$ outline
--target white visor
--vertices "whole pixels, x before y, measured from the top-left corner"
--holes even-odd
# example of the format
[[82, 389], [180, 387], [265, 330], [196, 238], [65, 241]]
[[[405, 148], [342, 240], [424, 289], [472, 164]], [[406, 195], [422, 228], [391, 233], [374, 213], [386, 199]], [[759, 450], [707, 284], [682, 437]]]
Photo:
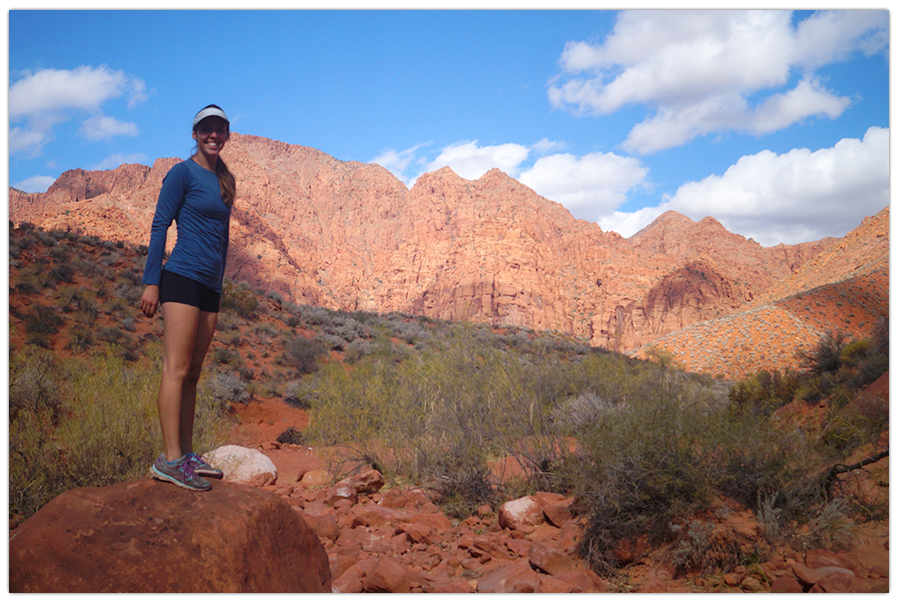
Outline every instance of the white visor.
[[199, 122], [208, 117], [219, 117], [223, 119], [227, 122], [229, 122], [228, 118], [222, 110], [215, 107], [209, 107], [200, 111], [195, 117], [193, 121], [193, 127], [195, 128]]

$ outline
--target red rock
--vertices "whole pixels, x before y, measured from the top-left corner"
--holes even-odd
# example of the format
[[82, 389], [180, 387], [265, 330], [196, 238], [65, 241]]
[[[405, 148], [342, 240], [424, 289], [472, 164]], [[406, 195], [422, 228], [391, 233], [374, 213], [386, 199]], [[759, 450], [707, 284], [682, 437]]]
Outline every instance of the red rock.
[[336, 506], [340, 503], [347, 502], [354, 505], [357, 501], [357, 493], [352, 487], [345, 485], [339, 485], [329, 490], [328, 494], [324, 501], [325, 504], [331, 506]]
[[373, 469], [366, 471], [366, 472], [348, 477], [338, 482], [335, 486], [347, 486], [353, 489], [356, 494], [365, 494], [374, 493], [380, 490], [384, 485], [384, 479], [381, 473]]
[[623, 539], [618, 541], [614, 551], [614, 555], [621, 564], [628, 564], [636, 561], [650, 552], [651, 548], [647, 536], [641, 535], [634, 539]]
[[354, 565], [345, 570], [341, 576], [334, 580], [333, 585], [334, 590], [339, 593], [360, 593], [363, 591], [362, 574], [362, 568], [358, 565]]
[[331, 576], [326, 551], [312, 529], [280, 498], [263, 490], [217, 480], [210, 492], [193, 492], [150, 479], [99, 488], [79, 488], [58, 496], [19, 526], [9, 539], [9, 589], [14, 592], [331, 592]]
[[598, 575], [592, 571], [586, 570], [574, 570], [572, 571], [554, 575], [555, 579], [566, 583], [572, 587], [571, 591], [580, 593], [608, 592], [610, 588], [608, 583]]
[[518, 584], [528, 584], [534, 592], [539, 590], [541, 580], [538, 574], [531, 567], [526, 560], [501, 567], [483, 576], [477, 583], [476, 591], [480, 593], [510, 593]]
[[664, 593], [668, 592], [668, 588], [665, 583], [657, 579], [653, 579], [641, 585], [636, 591], [636, 593]]
[[770, 587], [770, 593], [799, 593], [803, 592], [803, 588], [799, 582], [795, 578], [788, 576], [782, 576], [773, 581]]
[[406, 511], [402, 511], [387, 507], [381, 504], [367, 504], [355, 506], [352, 511], [355, 518], [359, 520], [359, 524], [373, 527], [377, 527], [395, 523], [403, 523], [412, 521], [412, 514]]
[[[816, 582], [810, 590], [810, 593], [867, 593], [872, 591], [873, 585], [869, 580], [860, 579], [852, 575], [848, 575], [841, 572], [833, 572], [824, 576]], [[823, 570], [834, 567], [818, 568], [817, 570]]]
[[855, 576], [852, 571], [841, 567], [829, 566], [812, 569], [798, 563], [793, 566], [793, 571], [796, 577], [807, 586], [814, 585], [823, 578], [834, 573], [842, 574], [851, 577]]
[[850, 570], [857, 576], [863, 576], [864, 568], [860, 563], [857, 557], [852, 554], [841, 554], [831, 551], [823, 549], [814, 549], [807, 552], [806, 557], [806, 564], [808, 568], [815, 569], [831, 566], [844, 568]]
[[868, 575], [870, 579], [888, 578], [889, 574], [887, 569], [881, 566], [876, 566], [871, 568]]
[[555, 577], [542, 577], [539, 591], [542, 593], [574, 593], [575, 589], [572, 585]]
[[[706, 339], [700, 343], [681, 338], [681, 347], [712, 347], [724, 335], [695, 328], [686, 333], [684, 327], [745, 310], [752, 300], [769, 303], [848, 277], [858, 270], [887, 271], [889, 209], [867, 219], [844, 239], [767, 248], [727, 231], [711, 217], [696, 223], [676, 212], [667, 212], [629, 240], [572, 216], [561, 204], [550, 201], [495, 168], [474, 182], [461, 178], [447, 168], [424, 174], [410, 190], [380, 165], [341, 161], [310, 148], [232, 132], [226, 156], [239, 185], [231, 232], [232, 245], [226, 276], [298, 302], [337, 309], [414, 313], [443, 319], [558, 330], [591, 340], [593, 345], [623, 352], [641, 348], [673, 332]], [[65, 171], [45, 194], [28, 194], [9, 188], [9, 220], [31, 222], [46, 228], [79, 229], [109, 240], [131, 241], [136, 237], [148, 237], [156, 198], [165, 173], [177, 159], [157, 159], [152, 168], [130, 164], [111, 171]], [[708, 357], [685, 357], [688, 369], [710, 373], [781, 367], [794, 353], [774, 351], [785, 335], [758, 340], [768, 363], [749, 366], [733, 331], [712, 364]], [[888, 304], [887, 284], [875, 289], [876, 301]], [[416, 265], [397, 268], [396, 262]]]
[[494, 558], [505, 559], [509, 559], [509, 550], [504, 546], [497, 543], [496, 540], [491, 540], [490, 537], [480, 536], [476, 536], [469, 551], [476, 557], [476, 553], [487, 554]]
[[439, 542], [441, 538], [437, 531], [430, 526], [418, 523], [405, 523], [398, 525], [398, 529], [406, 533], [410, 542], [415, 543], [434, 544]]
[[548, 574], [555, 575], [570, 571], [575, 567], [575, 563], [563, 552], [555, 548], [546, 542], [534, 542], [531, 547], [528, 554], [529, 562], [535, 568]]
[[498, 523], [501, 528], [513, 529], [525, 525], [535, 525], [542, 522], [544, 517], [540, 500], [533, 496], [526, 496], [516, 500], [510, 501], [501, 505], [498, 511]]
[[560, 530], [557, 542], [557, 547], [561, 550], [570, 554], [574, 553], [582, 536], [583, 530], [580, 522], [575, 520], [564, 523]]
[[320, 538], [334, 541], [340, 533], [335, 516], [330, 514], [326, 514], [319, 516], [311, 515], [300, 509], [299, 513], [307, 524], [311, 527]]
[[572, 520], [573, 516], [570, 510], [567, 506], [561, 506], [553, 504], [550, 504], [544, 507], [543, 511], [546, 518], [551, 524], [558, 528], [562, 528], [566, 522]]
[[515, 555], [522, 557], [526, 557], [531, 547], [532, 541], [524, 539], [509, 539], [506, 544], [508, 550]]
[[316, 469], [312, 469], [305, 472], [299, 480], [300, 485], [307, 489], [318, 489], [330, 485], [333, 479], [332, 475], [328, 471]]
[[439, 532], [443, 532], [453, 528], [453, 523], [442, 513], [436, 512], [434, 513], [415, 513], [410, 515], [409, 519], [411, 523], [427, 525]]
[[472, 593], [476, 590], [467, 582], [457, 581], [459, 582], [444, 582], [433, 584], [431, 591], [434, 593]]
[[394, 557], [381, 557], [376, 562], [363, 581], [363, 591], [368, 592], [391, 593], [406, 593], [411, 592], [414, 580], [421, 586], [421, 578]]

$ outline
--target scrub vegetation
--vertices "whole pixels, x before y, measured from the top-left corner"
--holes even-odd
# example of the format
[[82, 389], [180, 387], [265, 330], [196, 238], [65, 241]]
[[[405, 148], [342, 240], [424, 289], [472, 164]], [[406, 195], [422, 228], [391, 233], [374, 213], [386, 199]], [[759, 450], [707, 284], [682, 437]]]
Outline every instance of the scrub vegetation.
[[[218, 332], [201, 381], [196, 431], [200, 452], [222, 444], [242, 405], [255, 398], [276, 396], [310, 413], [310, 427], [290, 437], [312, 446], [335, 446], [347, 452], [334, 469], [338, 477], [366, 465], [378, 468], [390, 482], [433, 489], [449, 514], [465, 518], [480, 506], [543, 490], [575, 496], [574, 510], [587, 522], [579, 551], [599, 573], [620, 567], [616, 546], [639, 537], [653, 544], [674, 543], [685, 565], [703, 564], [708, 531], [694, 516], [721, 497], [753, 509], [772, 542], [802, 541], [806, 546], [837, 543], [849, 522], [886, 517], [887, 503], [872, 503], [836, 489], [836, 476], [852, 451], [875, 444], [888, 428], [887, 403], [857, 393], [888, 370], [888, 321], [876, 323], [870, 338], [855, 340], [831, 332], [789, 372], [763, 372], [737, 383], [684, 372], [664, 357], [646, 362], [596, 348], [561, 334], [440, 321], [406, 314], [350, 313], [288, 303], [276, 294], [227, 283]], [[160, 440], [156, 407], [161, 349], [159, 324], [134, 319], [144, 249], [22, 226], [10, 231], [10, 516], [27, 517], [53, 497], [73, 487], [108, 484], [141, 477], [158, 452]], [[822, 411], [819, 422], [801, 427], [780, 420], [777, 411], [788, 403], [813, 404]], [[71, 263], [71, 271], [58, 269], [57, 257]], [[734, 554], [742, 561], [765, 554]]]

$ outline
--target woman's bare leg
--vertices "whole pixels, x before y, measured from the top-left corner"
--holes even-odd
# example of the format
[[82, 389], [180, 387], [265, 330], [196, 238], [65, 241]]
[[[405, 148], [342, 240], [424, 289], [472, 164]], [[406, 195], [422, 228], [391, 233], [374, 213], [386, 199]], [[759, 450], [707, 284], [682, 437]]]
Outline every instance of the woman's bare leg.
[[200, 314], [199, 308], [193, 306], [171, 302], [167, 302], [161, 305], [164, 318], [164, 356], [158, 404], [158, 410], [163, 440], [164, 453], [168, 461], [174, 461], [187, 452], [182, 450], [181, 441], [182, 407], [185, 383], [191, 370], [195, 344], [198, 337]]
[[180, 447], [182, 454], [193, 452], [193, 430], [197, 393], [197, 387], [202, 369], [202, 365], [214, 335], [217, 319], [217, 313], [200, 311], [197, 320], [198, 324], [191, 358], [190, 367], [182, 386], [180, 421]]

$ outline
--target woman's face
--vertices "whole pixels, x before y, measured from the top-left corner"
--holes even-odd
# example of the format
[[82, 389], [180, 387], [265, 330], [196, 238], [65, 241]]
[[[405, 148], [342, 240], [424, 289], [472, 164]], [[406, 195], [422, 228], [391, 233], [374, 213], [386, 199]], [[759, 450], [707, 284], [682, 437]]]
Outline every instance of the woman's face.
[[217, 156], [229, 138], [229, 132], [228, 123], [221, 118], [213, 116], [204, 119], [195, 126], [192, 136], [196, 141], [198, 146], [198, 150], [206, 156]]

